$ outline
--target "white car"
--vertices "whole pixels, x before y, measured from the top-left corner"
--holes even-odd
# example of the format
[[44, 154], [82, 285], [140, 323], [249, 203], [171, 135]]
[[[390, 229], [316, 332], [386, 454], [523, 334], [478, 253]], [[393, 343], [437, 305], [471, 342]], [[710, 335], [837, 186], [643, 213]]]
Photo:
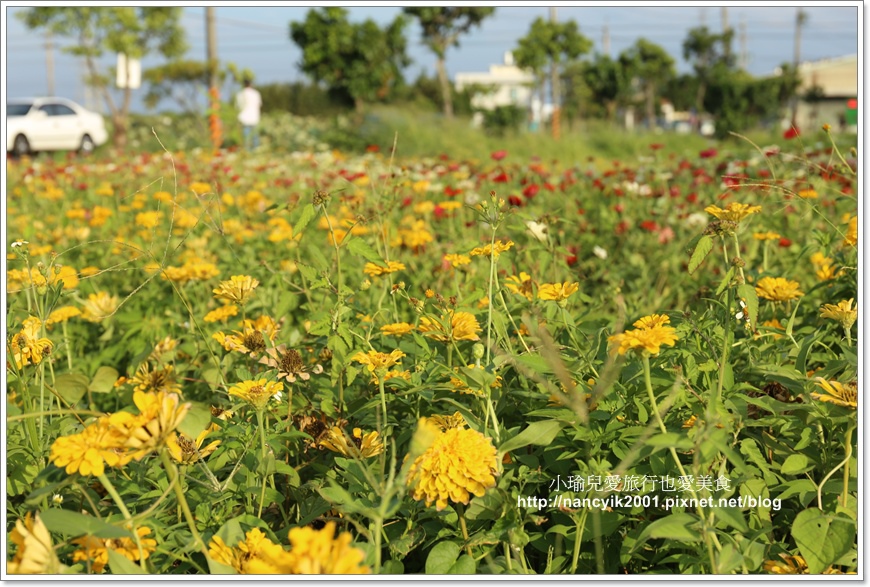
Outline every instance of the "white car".
[[7, 100], [7, 152], [11, 152], [17, 156], [39, 151], [68, 150], [77, 150], [83, 153], [89, 153], [107, 141], [108, 137], [103, 117], [82, 107], [74, 102], [61, 98], [30, 98]]

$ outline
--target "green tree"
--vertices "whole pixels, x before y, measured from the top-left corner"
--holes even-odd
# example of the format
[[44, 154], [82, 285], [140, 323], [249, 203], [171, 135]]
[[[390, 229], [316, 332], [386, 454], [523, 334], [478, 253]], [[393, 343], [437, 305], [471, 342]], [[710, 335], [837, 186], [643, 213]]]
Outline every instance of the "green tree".
[[674, 60], [662, 47], [641, 37], [630, 47], [620, 54], [619, 61], [631, 78], [638, 80], [642, 88], [646, 107], [646, 122], [651, 129], [655, 123], [655, 102], [659, 89], [671, 78], [675, 75], [675, 69]]
[[[199, 115], [203, 112], [200, 98], [207, 96], [211, 70], [207, 61], [185, 60], [174, 60], [163, 65], [147, 69], [142, 73], [143, 81], [147, 82], [149, 86], [144, 99], [146, 106], [154, 109], [160, 101], [166, 99], [174, 100], [184, 112]], [[217, 75], [222, 82], [226, 76], [226, 72], [220, 70]]]
[[386, 99], [394, 88], [402, 82], [401, 70], [411, 63], [406, 54], [406, 42], [404, 31], [407, 22], [401, 14], [383, 30], [371, 18], [362, 23], [349, 23], [348, 11], [339, 7], [328, 7], [320, 10], [311, 10], [307, 13], [305, 21], [290, 23], [290, 37], [302, 51], [301, 70], [317, 83], [324, 83], [330, 88], [347, 94], [352, 100], [358, 115], [362, 113], [364, 104]]
[[[730, 46], [733, 35], [733, 30], [729, 29], [720, 34], [713, 33], [705, 26], [690, 29], [682, 47], [684, 60], [693, 61], [693, 68], [698, 81], [694, 104], [696, 111], [700, 114], [704, 109], [704, 97], [712, 75], [714, 71], [719, 70], [721, 75], [733, 68], [734, 59], [730, 52]], [[696, 123], [700, 122], [700, 117], [696, 117]]]
[[29, 29], [46, 29], [59, 36], [72, 38], [76, 41], [75, 45], [65, 47], [63, 51], [84, 58], [88, 73], [88, 82], [100, 92], [108, 108], [113, 127], [113, 142], [117, 148], [125, 148], [132, 93], [131, 87], [124, 88], [119, 105], [110, 89], [111, 72], [99, 68], [98, 60], [106, 53], [123, 53], [129, 58], [139, 59], [157, 52], [168, 60], [183, 55], [187, 48], [183, 29], [180, 24], [182, 9], [167, 7], [39, 7], [27, 9], [17, 15]]
[[[531, 24], [528, 34], [519, 40], [513, 54], [518, 66], [531, 70], [540, 83], [542, 99], [544, 72], [548, 64], [554, 68], [556, 76], [562, 76], [565, 64], [577, 59], [591, 50], [592, 42], [580, 33], [576, 21], [552, 22], [539, 17]], [[551, 98], [554, 106], [560, 103], [560, 97], [555, 94], [551, 83]]]
[[447, 49], [452, 46], [459, 47], [459, 36], [468, 33], [474, 26], [479, 26], [484, 19], [494, 14], [495, 8], [487, 7], [436, 7], [415, 7], [402, 9], [405, 13], [414, 17], [419, 21], [422, 29], [424, 43], [436, 56], [436, 69], [441, 88], [444, 116], [450, 120], [453, 116], [453, 107], [450, 84], [447, 74], [445, 63]]
[[594, 59], [590, 62], [583, 64], [582, 76], [585, 84], [589, 89], [591, 102], [602, 105], [606, 112], [606, 117], [610, 122], [614, 120], [617, 108], [627, 100], [630, 89], [630, 82], [622, 65], [619, 61], [613, 59], [606, 55], [596, 54]]

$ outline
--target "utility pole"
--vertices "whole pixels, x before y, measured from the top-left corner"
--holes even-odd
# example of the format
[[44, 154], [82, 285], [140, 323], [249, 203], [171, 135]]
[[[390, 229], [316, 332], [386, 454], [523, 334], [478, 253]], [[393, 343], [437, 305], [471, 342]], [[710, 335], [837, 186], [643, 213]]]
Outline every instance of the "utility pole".
[[603, 28], [603, 32], [602, 45], [603, 54], [608, 57], [610, 56], [610, 37], [609, 28], [606, 23]]
[[205, 11], [206, 27], [206, 37], [207, 65], [209, 73], [209, 95], [211, 104], [209, 118], [209, 125], [211, 137], [215, 151], [219, 150], [222, 143], [222, 137], [219, 113], [220, 104], [219, 100], [217, 42], [215, 11], [215, 7], [206, 7]]
[[721, 9], [722, 33], [724, 38], [724, 56], [727, 62], [731, 54], [731, 39], [728, 37], [730, 30], [728, 22], [727, 6], [723, 6]]
[[45, 38], [46, 60], [47, 86], [47, 96], [55, 96], [55, 86], [54, 63], [53, 52], [54, 46], [51, 33], [52, 32], [48, 31]]
[[[807, 13], [798, 6], [796, 16], [794, 55], [794, 59], [793, 63], [795, 76], [799, 74], [800, 52], [800, 42], [802, 29], [807, 19]], [[796, 127], [799, 98], [797, 92], [798, 88], [796, 88], [792, 99], [791, 127]]]
[[745, 16], [742, 15], [740, 25], [740, 33], [739, 37], [740, 47], [740, 68], [744, 70], [748, 69], [747, 37]]
[[[551, 96], [553, 108], [552, 117], [552, 135], [555, 140], [560, 139], [560, 110], [559, 99], [560, 93], [558, 65], [555, 57], [551, 65]], [[551, 23], [556, 24], [557, 20], [556, 7], [550, 7], [550, 19]]]

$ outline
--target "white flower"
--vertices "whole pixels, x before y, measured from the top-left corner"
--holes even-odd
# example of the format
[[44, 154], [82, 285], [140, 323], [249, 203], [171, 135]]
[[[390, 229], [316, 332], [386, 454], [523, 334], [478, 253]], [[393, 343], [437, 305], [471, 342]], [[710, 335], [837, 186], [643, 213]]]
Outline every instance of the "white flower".
[[272, 396], [275, 400], [280, 402], [282, 397], [282, 392], [280, 391], [278, 391]]
[[598, 257], [603, 260], [607, 259], [608, 255], [607, 251], [603, 248], [597, 245], [593, 247], [593, 253]]
[[56, 505], [60, 506], [63, 503], [64, 499], [62, 495], [58, 494], [54, 494], [52, 497], [52, 502]]
[[29, 244], [29, 241], [21, 240], [12, 243], [10, 247], [15, 248], [23, 246]]
[[546, 242], [548, 237], [547, 238], [547, 233], [548, 225], [544, 223], [535, 222], [530, 220], [525, 223], [528, 229], [534, 238], [541, 242]]
[[709, 216], [705, 213], [700, 212], [696, 212], [691, 214], [686, 218], [684, 222], [687, 227], [697, 227], [706, 226], [709, 221]]

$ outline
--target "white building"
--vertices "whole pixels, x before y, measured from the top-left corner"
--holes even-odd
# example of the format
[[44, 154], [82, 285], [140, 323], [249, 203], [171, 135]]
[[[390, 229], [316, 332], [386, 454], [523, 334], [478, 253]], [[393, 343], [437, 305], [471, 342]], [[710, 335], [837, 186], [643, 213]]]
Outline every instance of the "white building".
[[[801, 83], [797, 94], [802, 97], [798, 104], [797, 126], [801, 129], [813, 129], [827, 123], [835, 130], [845, 125], [843, 120], [849, 100], [858, 98], [858, 55], [854, 54], [835, 58], [803, 62], [798, 65], [798, 71], [801, 78]], [[806, 100], [809, 91], [817, 93], [812, 100]], [[774, 75], [780, 75], [781, 71], [778, 67]]]
[[488, 72], [477, 72], [457, 73], [455, 77], [455, 85], [458, 92], [466, 88], [476, 86], [480, 88], [472, 97], [471, 103], [474, 108], [486, 110], [491, 110], [499, 106], [513, 105], [532, 110], [534, 119], [539, 121], [550, 105], [541, 106], [539, 99], [533, 97], [535, 78], [531, 73], [514, 65], [512, 53], [506, 51], [503, 64], [491, 65]]

